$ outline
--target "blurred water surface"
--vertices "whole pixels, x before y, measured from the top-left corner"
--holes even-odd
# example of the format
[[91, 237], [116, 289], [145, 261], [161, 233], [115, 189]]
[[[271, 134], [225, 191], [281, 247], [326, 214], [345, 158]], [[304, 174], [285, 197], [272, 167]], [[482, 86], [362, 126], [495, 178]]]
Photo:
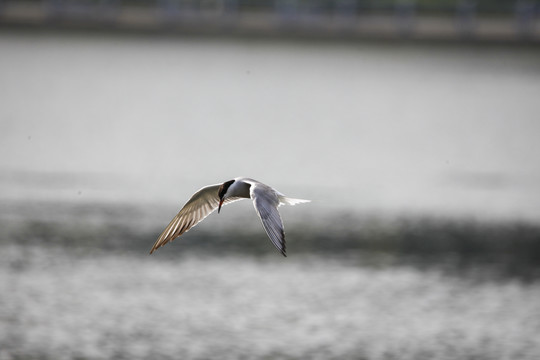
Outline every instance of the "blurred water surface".
[[178, 206], [201, 186], [244, 175], [263, 181], [288, 194], [317, 200], [310, 206], [317, 212], [339, 209], [537, 221], [540, 210], [540, 154], [539, 141], [540, 49], [529, 47], [416, 44], [399, 44], [262, 41], [243, 39], [177, 38], [46, 33], [4, 32], [0, 34], [0, 76], [2, 105], [0, 109], [0, 198], [6, 201], [36, 201], [161, 203]]
[[27, 247], [10, 245], [2, 250], [8, 260], [0, 262], [0, 359], [109, 359], [113, 358], [140, 359], [254, 359], [420, 359], [537, 359], [540, 354], [540, 341], [537, 335], [540, 328], [540, 288], [537, 283], [477, 281], [444, 275], [437, 271], [425, 272], [409, 267], [376, 268], [360, 267], [334, 259], [306, 256], [287, 259], [277, 257], [247, 258], [242, 256], [202, 257], [191, 255], [157, 261], [153, 258], [114, 253], [81, 255], [59, 247]]
[[[0, 324], [0, 359], [387, 359], [540, 359], [540, 288], [538, 280], [540, 265], [540, 147], [539, 143], [540, 49], [527, 47], [378, 43], [341, 43], [114, 35], [103, 33], [0, 32]], [[235, 203], [152, 256], [145, 256], [159, 232], [196, 189], [240, 175], [249, 176], [272, 185], [287, 195], [315, 200], [307, 205], [280, 208], [287, 232], [290, 258], [281, 258], [266, 237], [249, 201]]]

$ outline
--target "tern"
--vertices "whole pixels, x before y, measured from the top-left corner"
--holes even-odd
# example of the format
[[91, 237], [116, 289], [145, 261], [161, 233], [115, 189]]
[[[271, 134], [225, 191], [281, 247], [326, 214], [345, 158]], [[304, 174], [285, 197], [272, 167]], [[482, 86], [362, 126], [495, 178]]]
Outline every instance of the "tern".
[[258, 181], [249, 178], [239, 177], [220, 184], [207, 185], [199, 190], [190, 198], [157, 239], [150, 251], [150, 255], [157, 249], [172, 241], [196, 225], [217, 209], [219, 214], [222, 206], [245, 198], [252, 199], [256, 211], [268, 236], [275, 247], [280, 251], [282, 255], [286, 257], [286, 247], [283, 223], [278, 210], [279, 205], [294, 205], [311, 201], [287, 197], [271, 187]]

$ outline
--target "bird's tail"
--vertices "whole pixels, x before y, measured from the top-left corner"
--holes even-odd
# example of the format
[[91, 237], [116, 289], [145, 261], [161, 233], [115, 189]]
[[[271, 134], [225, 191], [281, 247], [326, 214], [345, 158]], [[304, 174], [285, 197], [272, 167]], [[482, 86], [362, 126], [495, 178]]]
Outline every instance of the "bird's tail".
[[279, 196], [280, 205], [295, 205], [297, 204], [311, 202], [311, 200], [299, 199], [291, 198], [284, 196]]

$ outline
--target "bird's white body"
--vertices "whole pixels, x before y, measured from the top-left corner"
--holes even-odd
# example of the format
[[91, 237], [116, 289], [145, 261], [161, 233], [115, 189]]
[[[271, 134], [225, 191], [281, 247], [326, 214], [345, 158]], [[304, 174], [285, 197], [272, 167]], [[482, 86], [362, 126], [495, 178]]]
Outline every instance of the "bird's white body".
[[249, 178], [239, 177], [224, 183], [206, 186], [195, 193], [165, 229], [156, 241], [150, 252], [151, 254], [158, 248], [173, 240], [184, 233], [197, 224], [217, 209], [221, 210], [221, 206], [244, 198], [251, 198], [257, 213], [269, 238], [279, 251], [286, 257], [285, 238], [283, 224], [277, 208], [281, 205], [293, 205], [310, 201], [306, 200], [289, 198], [269, 186]]

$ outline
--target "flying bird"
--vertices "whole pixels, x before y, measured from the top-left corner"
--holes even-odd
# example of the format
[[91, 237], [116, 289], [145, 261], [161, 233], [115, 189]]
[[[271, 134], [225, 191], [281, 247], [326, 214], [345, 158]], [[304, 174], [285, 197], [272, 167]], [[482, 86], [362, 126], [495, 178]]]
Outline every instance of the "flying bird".
[[308, 200], [289, 198], [267, 185], [249, 178], [239, 177], [220, 184], [209, 185], [202, 188], [193, 195], [172, 220], [155, 242], [150, 252], [150, 255], [157, 249], [172, 241], [196, 225], [217, 209], [219, 214], [222, 206], [246, 198], [252, 198], [255, 209], [270, 240], [283, 256], [287, 256], [283, 223], [278, 210], [279, 205], [294, 205], [309, 202]]

